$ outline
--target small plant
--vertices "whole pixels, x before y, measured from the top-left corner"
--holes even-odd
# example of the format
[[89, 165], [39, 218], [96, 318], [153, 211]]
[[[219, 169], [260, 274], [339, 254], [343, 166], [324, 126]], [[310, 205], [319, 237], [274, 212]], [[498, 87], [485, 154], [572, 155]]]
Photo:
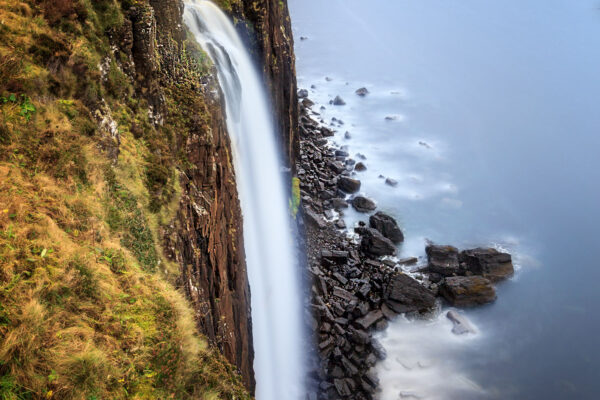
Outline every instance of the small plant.
[[32, 115], [36, 112], [36, 107], [32, 104], [31, 99], [27, 96], [23, 94], [22, 96], [21, 94], [22, 99], [20, 107], [21, 107], [20, 115], [24, 117], [28, 121], [30, 120]]

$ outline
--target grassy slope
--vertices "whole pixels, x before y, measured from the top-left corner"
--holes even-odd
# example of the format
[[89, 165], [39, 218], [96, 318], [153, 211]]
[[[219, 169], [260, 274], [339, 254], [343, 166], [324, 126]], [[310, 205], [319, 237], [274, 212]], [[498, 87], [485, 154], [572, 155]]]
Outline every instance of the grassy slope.
[[[123, 23], [122, 5], [117, 1], [64, 0], [32, 1], [0, 0], [0, 399], [86, 399], [249, 398], [232, 367], [197, 334], [192, 312], [182, 294], [173, 288], [178, 268], [163, 258], [158, 239], [158, 227], [169, 222], [179, 202], [175, 166], [183, 160], [168, 152], [173, 139], [168, 133], [178, 128], [175, 110], [182, 106], [166, 94], [171, 112], [164, 127], [155, 129], [148, 120], [145, 102], [135, 96], [130, 79], [121, 71], [120, 62], [111, 54], [105, 32]], [[100, 129], [88, 106], [105, 99], [120, 133], [119, 157], [115, 162], [107, 156], [116, 140]], [[190, 69], [191, 80], [203, 73], [197, 64]], [[100, 62], [110, 67], [103, 77], [99, 67]], [[176, 110], [185, 115], [202, 106], [195, 103], [194, 110]]]

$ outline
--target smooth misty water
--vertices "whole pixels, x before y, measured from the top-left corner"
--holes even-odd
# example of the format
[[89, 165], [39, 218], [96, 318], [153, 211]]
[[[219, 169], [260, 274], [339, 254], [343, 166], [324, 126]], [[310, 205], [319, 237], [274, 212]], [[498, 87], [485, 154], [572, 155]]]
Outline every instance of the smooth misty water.
[[227, 126], [231, 141], [236, 180], [243, 217], [244, 245], [251, 294], [253, 338], [255, 351], [254, 368], [256, 383], [256, 398], [260, 400], [303, 399], [304, 360], [301, 348], [303, 340], [301, 317], [301, 291], [287, 205], [287, 191], [280, 172], [280, 159], [265, 89], [246, 49], [229, 18], [212, 3], [204, 0], [185, 2], [184, 21], [204, 50], [209, 54], [217, 68], [219, 81], [226, 104]]
[[[295, 35], [299, 86], [305, 88], [316, 85], [309, 97], [327, 108], [322, 115], [328, 122], [333, 116], [345, 121], [334, 141], [349, 148], [351, 156], [359, 152], [367, 156], [367, 171], [360, 174], [364, 193], [378, 200], [379, 208], [396, 216], [408, 237], [400, 256], [424, 255], [424, 238], [457, 246], [496, 245], [511, 251], [519, 268], [516, 277], [498, 286], [498, 299], [493, 305], [465, 311], [480, 332], [473, 338], [457, 338], [449, 333], [450, 324], [443, 318], [418, 323], [399, 320], [381, 337], [390, 357], [377, 368], [384, 388], [382, 399], [397, 399], [401, 390], [437, 399], [595, 399], [600, 391], [599, 286], [600, 268], [596, 255], [600, 217], [600, 3], [595, 0], [370, 0], [290, 0]], [[382, 174], [399, 180], [398, 188], [389, 188], [378, 176]], [[342, 107], [329, 106], [328, 101], [339, 94], [349, 103]], [[364, 99], [353, 94], [362, 85], [372, 92]], [[353, 135], [348, 141], [342, 137], [346, 130]], [[350, 213], [347, 220], [354, 221], [360, 216]]]

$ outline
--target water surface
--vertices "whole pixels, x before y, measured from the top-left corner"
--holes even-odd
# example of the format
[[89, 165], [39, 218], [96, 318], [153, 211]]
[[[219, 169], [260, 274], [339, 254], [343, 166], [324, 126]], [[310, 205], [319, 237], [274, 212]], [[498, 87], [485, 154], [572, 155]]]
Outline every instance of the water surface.
[[[378, 200], [379, 208], [397, 217], [405, 233], [406, 243], [400, 247], [401, 256], [423, 256], [425, 238], [463, 248], [478, 245], [503, 247], [513, 253], [519, 269], [514, 278], [498, 286], [498, 299], [493, 305], [465, 311], [480, 333], [474, 338], [455, 338], [449, 333], [450, 325], [443, 318], [414, 324], [399, 319], [381, 338], [391, 357], [378, 367], [383, 389], [382, 399], [397, 399], [400, 392], [442, 399], [494, 398], [511, 399], [593, 399], [600, 390], [600, 347], [597, 337], [600, 326], [598, 279], [600, 274], [595, 250], [600, 222], [600, 109], [600, 4], [594, 0], [370, 0], [290, 0], [296, 44], [298, 85], [309, 89], [325, 121], [335, 117], [343, 120], [334, 141], [348, 147], [351, 155], [364, 154], [368, 170], [360, 175], [363, 193]], [[327, 103], [340, 94], [348, 104], [338, 108]], [[365, 99], [354, 95], [354, 91], [365, 85], [371, 93]], [[398, 180], [396, 189], [385, 185], [381, 175]], [[352, 222], [361, 216], [352, 213], [346, 217]], [[343, 139], [347, 130], [352, 138]]]

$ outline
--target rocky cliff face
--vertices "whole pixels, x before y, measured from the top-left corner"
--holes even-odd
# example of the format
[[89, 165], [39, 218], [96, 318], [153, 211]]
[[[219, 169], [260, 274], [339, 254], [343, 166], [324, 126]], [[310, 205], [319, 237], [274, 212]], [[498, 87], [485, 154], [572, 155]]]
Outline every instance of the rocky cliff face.
[[287, 1], [273, 0], [243, 0], [245, 19], [252, 24], [256, 40], [258, 59], [262, 61], [265, 80], [270, 90], [278, 128], [281, 135], [281, 141], [289, 165], [293, 168], [299, 150], [298, 131], [297, 84], [296, 79], [294, 45], [291, 23]]

